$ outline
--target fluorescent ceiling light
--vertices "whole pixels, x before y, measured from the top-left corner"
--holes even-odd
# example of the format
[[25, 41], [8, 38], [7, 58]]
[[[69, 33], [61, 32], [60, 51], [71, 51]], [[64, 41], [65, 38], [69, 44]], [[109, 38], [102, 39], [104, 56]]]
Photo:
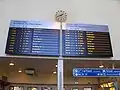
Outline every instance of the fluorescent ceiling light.
[[58, 72], [54, 71], [53, 74], [56, 74]]
[[15, 64], [12, 62], [9, 63], [10, 66], [14, 66]]
[[22, 72], [21, 68], [17, 71], [20, 73]]
[[56, 65], [56, 69], [58, 67], [57, 63]]
[[100, 64], [99, 68], [103, 68], [105, 66], [101, 65]]

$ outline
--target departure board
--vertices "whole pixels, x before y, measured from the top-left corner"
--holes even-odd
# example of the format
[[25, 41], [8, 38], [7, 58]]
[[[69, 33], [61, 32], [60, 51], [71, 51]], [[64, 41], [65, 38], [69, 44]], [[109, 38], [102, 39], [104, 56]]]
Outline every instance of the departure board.
[[10, 28], [9, 27], [9, 32], [7, 44], [6, 51], [7, 54], [24, 55], [45, 55], [58, 56], [59, 54], [59, 30], [53, 29], [51, 29], [39, 28], [39, 22], [35, 22], [35, 24], [38, 24], [38, 25], [34, 25], [33, 26], [34, 22], [23, 21], [22, 23], [22, 21], [20, 22], [14, 21]]
[[[60, 46], [60, 27], [56, 26], [56, 24], [37, 21], [22, 21], [12, 20], [10, 24], [10, 25], [7, 42], [5, 54], [18, 55], [24, 55], [47, 56], [59, 56]], [[62, 32], [62, 46], [63, 57], [111, 57], [113, 56], [112, 51], [110, 37], [107, 25], [100, 25], [82, 24], [65, 24], [64, 28]]]
[[113, 56], [112, 51], [110, 37], [108, 30], [108, 26], [104, 25], [99, 25], [83, 24], [68, 24], [67, 26], [67, 30], [64, 30], [63, 33], [63, 42], [64, 50], [63, 55], [66, 56], [70, 56], [87, 57], [111, 57]]

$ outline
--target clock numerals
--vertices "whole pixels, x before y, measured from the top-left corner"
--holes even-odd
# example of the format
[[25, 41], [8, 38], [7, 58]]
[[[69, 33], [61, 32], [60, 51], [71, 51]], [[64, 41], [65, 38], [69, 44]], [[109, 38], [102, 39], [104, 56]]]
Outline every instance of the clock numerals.
[[56, 13], [55, 17], [56, 21], [61, 22], [65, 22], [67, 19], [67, 13], [65, 11], [61, 10], [60, 10], [57, 12]]

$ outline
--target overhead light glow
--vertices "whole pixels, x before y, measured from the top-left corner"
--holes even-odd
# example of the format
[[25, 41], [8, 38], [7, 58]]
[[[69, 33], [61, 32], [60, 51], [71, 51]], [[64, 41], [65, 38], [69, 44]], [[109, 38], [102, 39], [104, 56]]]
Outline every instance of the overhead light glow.
[[20, 73], [23, 71], [20, 69], [17, 71]]
[[105, 66], [101, 65], [100, 64], [99, 68], [103, 68]]
[[105, 86], [101, 85], [99, 85], [103, 88]]
[[12, 62], [9, 63], [10, 66], [14, 66], [15, 64]]
[[32, 90], [37, 90], [37, 88], [32, 88]]
[[75, 82], [75, 84], [78, 84], [78, 82]]
[[53, 74], [56, 74], [58, 72], [54, 71]]
[[59, 65], [56, 65], [56, 69], [58, 66]]
[[113, 62], [112, 67], [112, 69], [115, 69], [115, 64]]

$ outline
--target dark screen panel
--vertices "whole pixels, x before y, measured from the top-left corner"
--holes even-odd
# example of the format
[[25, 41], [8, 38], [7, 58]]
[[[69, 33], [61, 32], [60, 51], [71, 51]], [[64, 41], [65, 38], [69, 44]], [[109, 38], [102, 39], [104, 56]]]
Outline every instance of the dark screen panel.
[[[6, 54], [17, 55], [26, 55], [45, 56], [59, 56], [60, 34], [60, 30], [51, 28], [48, 26], [52, 26], [52, 24], [44, 23], [42, 26], [41, 22], [35, 21], [11, 21], [9, 30], [7, 43], [6, 48]], [[68, 24], [66, 30], [63, 30], [63, 40], [62, 38], [63, 44], [63, 56], [66, 57], [111, 57], [113, 56], [112, 51], [110, 37], [108, 29], [108, 26], [103, 25], [99, 25], [81, 24]]]
[[82, 24], [73, 24], [70, 26], [68, 26], [68, 29], [63, 31], [63, 46], [65, 46], [64, 49], [63, 55], [66, 56], [85, 57], [111, 57], [113, 56], [112, 51], [110, 37], [108, 30], [108, 26], [102, 25], [98, 25]]
[[8, 54], [25, 55], [47, 55], [58, 56], [59, 54], [59, 30], [49, 29], [44, 29], [36, 28], [38, 29], [32, 28], [10, 28], [9, 31], [8, 39], [7, 43], [6, 52]]

